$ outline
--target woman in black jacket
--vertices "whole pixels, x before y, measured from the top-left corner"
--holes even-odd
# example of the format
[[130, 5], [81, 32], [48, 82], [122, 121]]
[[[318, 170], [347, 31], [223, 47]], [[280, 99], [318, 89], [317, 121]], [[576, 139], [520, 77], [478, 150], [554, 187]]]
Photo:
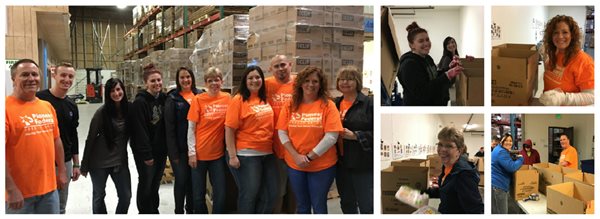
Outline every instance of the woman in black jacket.
[[401, 56], [399, 70], [398, 68], [397, 76], [403, 88], [403, 96], [404, 104], [408, 106], [447, 106], [449, 99], [449, 89], [451, 85], [451, 81], [462, 71], [462, 67], [456, 62], [450, 63], [450, 69], [446, 71], [438, 71], [436, 66], [429, 54], [431, 47], [431, 43], [427, 31], [419, 27], [415, 21], [405, 29], [409, 32], [407, 37], [411, 50]]
[[81, 172], [84, 177], [90, 174], [93, 186], [93, 201], [92, 205], [94, 214], [107, 214], [105, 202], [104, 202], [106, 182], [109, 174], [115, 185], [118, 197], [118, 202], [115, 214], [127, 214], [129, 208], [131, 196], [131, 185], [130, 172], [128, 166], [127, 144], [130, 136], [128, 130], [129, 127], [127, 119], [129, 104], [123, 83], [119, 79], [113, 78], [106, 81], [105, 92], [105, 104], [98, 109], [93, 116], [90, 126], [81, 165]]
[[185, 212], [189, 213], [193, 213], [193, 206], [191, 172], [190, 166], [188, 164], [188, 153], [187, 138], [188, 124], [187, 115], [190, 108], [191, 101], [196, 94], [202, 92], [195, 87], [195, 78], [193, 72], [185, 67], [180, 67], [176, 74], [176, 89], [171, 90], [167, 95], [165, 106], [165, 114], [164, 114], [166, 133], [168, 154], [175, 177], [174, 193], [175, 205], [175, 214], [183, 214], [185, 205]]
[[372, 98], [368, 97], [361, 93], [362, 87], [362, 75], [356, 67], [350, 66], [340, 68], [337, 75], [336, 88], [344, 95], [335, 99], [335, 103], [339, 111], [344, 129], [344, 134], [340, 136], [338, 143], [338, 158], [336, 178], [336, 182], [340, 198], [340, 203], [343, 213], [348, 214], [356, 214], [360, 212], [362, 214], [373, 214], [373, 102]]
[[443, 164], [442, 169], [443, 170], [438, 179], [438, 186], [433, 187], [428, 189], [427, 192], [431, 198], [440, 198], [440, 203], [438, 211], [443, 214], [484, 214], [484, 205], [478, 187], [480, 178], [476, 168], [468, 162], [466, 155], [462, 155], [466, 152], [466, 147], [462, 133], [453, 127], [444, 127], [438, 134], [438, 144], [437, 151]]
[[166, 161], [167, 153], [165, 131], [163, 115], [166, 96], [162, 91], [162, 74], [152, 63], [144, 68], [143, 78], [147, 89], [141, 91], [137, 94], [130, 111], [132, 128], [130, 129], [132, 132], [131, 144], [139, 177], [139, 181], [137, 191], [137, 206], [140, 214], [157, 214], [160, 201], [158, 192]]

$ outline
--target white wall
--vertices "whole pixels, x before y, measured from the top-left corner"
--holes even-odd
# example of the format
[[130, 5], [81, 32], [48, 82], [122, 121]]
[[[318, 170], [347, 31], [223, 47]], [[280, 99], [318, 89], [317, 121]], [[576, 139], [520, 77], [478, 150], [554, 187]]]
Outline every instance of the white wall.
[[463, 57], [466, 55], [470, 55], [476, 57], [484, 57], [483, 50], [483, 44], [484, 46], [483, 37], [484, 30], [483, 17], [483, 8], [480, 6], [466, 6], [460, 8], [460, 36], [456, 37], [460, 39], [460, 44], [458, 41], [459, 50], [459, 54]]
[[[383, 140], [384, 144], [392, 145], [398, 142], [401, 144], [433, 145], [438, 142], [437, 137], [438, 132], [444, 127], [451, 124], [444, 124], [439, 114], [381, 114], [381, 140]], [[484, 143], [483, 135], [465, 133], [464, 137], [468, 152], [472, 157]], [[381, 169], [384, 169], [390, 166], [390, 160], [381, 160]]]
[[544, 162], [548, 162], [548, 127], [552, 126], [559, 127], [574, 127], [574, 142], [573, 146], [577, 149], [580, 160], [591, 159], [593, 154], [592, 150], [594, 131], [594, 120], [593, 115], [587, 114], [562, 114], [560, 119], [556, 118], [555, 114], [527, 114], [523, 116], [523, 123], [524, 139], [531, 139], [534, 144], [534, 148], [540, 153], [541, 161]]
[[533, 23], [534, 20], [541, 21], [545, 24], [547, 20], [547, 8], [544, 6], [521, 6], [517, 7], [513, 6], [494, 6], [492, 9], [492, 24], [495, 23], [501, 28], [501, 39], [496, 40], [492, 39], [492, 44], [493, 46], [506, 43], [515, 43], [536, 44], [540, 39], [536, 40], [536, 34]]

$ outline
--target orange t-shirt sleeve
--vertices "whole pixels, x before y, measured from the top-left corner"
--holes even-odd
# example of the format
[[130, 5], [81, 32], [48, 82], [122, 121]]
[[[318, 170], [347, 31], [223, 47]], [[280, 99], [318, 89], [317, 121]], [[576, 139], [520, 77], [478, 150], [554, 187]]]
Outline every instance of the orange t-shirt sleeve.
[[580, 73], [575, 76], [575, 82], [577, 87], [578, 87], [582, 90], [587, 90], [594, 89], [594, 65], [593, 60], [592, 60], [588, 57], [586, 57], [586, 58], [580, 69], [578, 69], [578, 73]]
[[192, 100], [190, 108], [188, 112], [187, 119], [190, 121], [198, 123], [199, 122], [200, 112], [200, 108], [199, 96], [195, 96]]
[[240, 120], [241, 109], [242, 99], [240, 95], [236, 95], [231, 101], [226, 114], [225, 126], [235, 129], [238, 129], [240, 124], [239, 122]]
[[282, 130], [287, 131], [288, 129], [288, 124], [289, 110], [290, 102], [289, 102], [285, 104], [284, 105], [281, 109], [280, 114], [279, 112], [279, 117], [277, 120], [276, 129], [278, 130]]
[[336, 106], [335, 105], [332, 101], [328, 101], [328, 104], [325, 117], [324, 120], [324, 125], [323, 127], [325, 132], [340, 132], [344, 130], [341, 121], [339, 111], [338, 111]]

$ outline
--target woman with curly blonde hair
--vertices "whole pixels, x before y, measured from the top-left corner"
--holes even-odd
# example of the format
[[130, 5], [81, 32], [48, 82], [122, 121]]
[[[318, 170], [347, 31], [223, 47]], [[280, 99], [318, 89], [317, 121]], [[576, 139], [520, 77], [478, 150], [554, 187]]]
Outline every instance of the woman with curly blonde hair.
[[545, 62], [544, 83], [544, 92], [540, 98], [540, 102], [546, 105], [560, 106], [562, 105], [573, 106], [590, 105], [594, 103], [594, 60], [582, 50], [580, 41], [581, 33], [577, 24], [572, 17], [563, 15], [557, 15], [550, 20], [546, 25], [544, 37], [544, 51], [547, 57]]

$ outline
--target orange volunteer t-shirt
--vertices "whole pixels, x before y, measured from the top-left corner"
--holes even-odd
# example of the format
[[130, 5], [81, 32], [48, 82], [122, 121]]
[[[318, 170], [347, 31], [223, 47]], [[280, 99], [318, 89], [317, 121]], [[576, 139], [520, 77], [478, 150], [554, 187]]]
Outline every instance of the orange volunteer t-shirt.
[[[353, 103], [353, 101], [349, 101], [345, 99], [342, 99], [341, 103], [340, 101], [340, 107], [339, 112], [340, 110], [340, 115], [341, 121], [343, 121], [347, 112], [352, 105]], [[341, 152], [339, 152], [343, 157], [343, 139], [344, 131], [341, 131], [338, 140], [338, 150]]]
[[557, 66], [553, 71], [545, 70], [544, 75], [544, 91], [552, 90], [558, 88], [565, 92], [580, 92], [584, 90], [594, 89], [594, 60], [586, 54], [583, 50], [579, 50], [579, 52], [571, 59], [566, 67], [562, 65], [564, 58], [564, 53], [557, 53]]
[[191, 104], [193, 97], [194, 99], [195, 94], [191, 91], [180, 91], [180, 95], [189, 103], [187, 104]]
[[[273, 110], [274, 114], [274, 124], [277, 124], [277, 120], [279, 116], [281, 109], [285, 103], [292, 99], [294, 86], [295, 76], [292, 74], [291, 79], [288, 83], [283, 84], [277, 81], [275, 77], [271, 76], [265, 79], [266, 93], [268, 102], [271, 106]], [[274, 146], [274, 152], [278, 158], [283, 159], [285, 150], [279, 138], [277, 131], [275, 131], [273, 136]]]
[[[301, 104], [296, 112], [290, 112], [291, 101], [287, 103], [282, 109], [278, 120], [277, 129], [287, 131], [292, 145], [299, 154], [306, 155], [319, 143], [324, 136], [326, 132], [339, 132], [343, 131], [339, 113], [334, 103], [328, 99], [326, 106], [320, 99], [309, 104]], [[285, 161], [290, 167], [299, 171], [314, 172], [320, 171], [328, 168], [336, 164], [337, 160], [336, 148], [332, 147], [319, 157], [311, 161], [308, 167], [301, 168], [295, 164], [291, 155], [286, 150]]]
[[268, 103], [262, 102], [256, 94], [252, 94], [247, 101], [243, 101], [242, 97], [238, 93], [231, 101], [226, 114], [225, 126], [235, 129], [237, 129], [235, 139], [237, 150], [250, 149], [268, 153], [273, 153], [273, 140], [274, 124], [273, 111], [271, 107]]
[[559, 160], [559, 164], [564, 161], [570, 162], [569, 163], [569, 165], [565, 167], [571, 168], [578, 169], [578, 157], [576, 149], [572, 146], [570, 146], [566, 149], [562, 150]]
[[[13, 96], [7, 96], [5, 101], [6, 111], [5, 131], [6, 139], [6, 154], [5, 156], [7, 169], [24, 198], [28, 198], [45, 194], [57, 189], [56, 181], [55, 162], [55, 152], [54, 139], [60, 137], [56, 112], [50, 103], [36, 98], [34, 101], [24, 102]], [[4, 197], [8, 201], [8, 194]]]
[[217, 96], [213, 97], [208, 94], [208, 92], [204, 92], [194, 97], [188, 113], [188, 120], [197, 123], [195, 131], [196, 141], [196, 156], [197, 160], [208, 161], [218, 159], [224, 155], [224, 126], [227, 109], [231, 98], [229, 94], [221, 91]]

